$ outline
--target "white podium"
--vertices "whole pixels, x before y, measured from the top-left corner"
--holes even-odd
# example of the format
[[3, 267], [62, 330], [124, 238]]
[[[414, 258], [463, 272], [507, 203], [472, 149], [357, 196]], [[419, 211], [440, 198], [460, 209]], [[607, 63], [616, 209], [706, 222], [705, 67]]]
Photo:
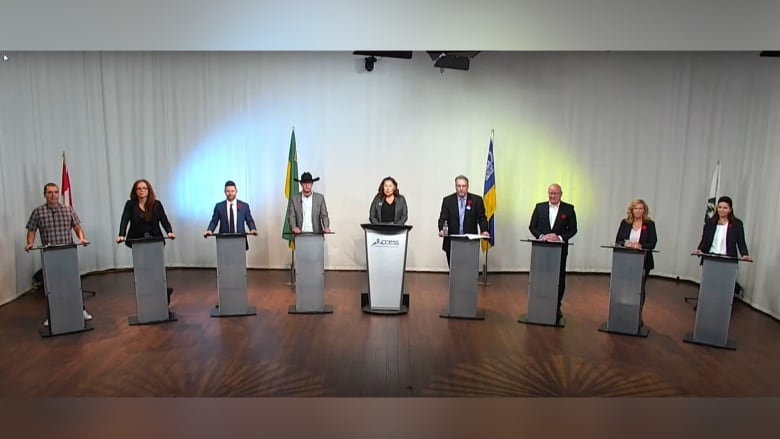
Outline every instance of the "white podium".
[[361, 224], [365, 234], [367, 268], [369, 285], [368, 293], [361, 293], [361, 307], [364, 312], [374, 314], [395, 315], [408, 313], [409, 304], [409, 294], [404, 293], [406, 261], [409, 231], [413, 229], [411, 225], [375, 224]]

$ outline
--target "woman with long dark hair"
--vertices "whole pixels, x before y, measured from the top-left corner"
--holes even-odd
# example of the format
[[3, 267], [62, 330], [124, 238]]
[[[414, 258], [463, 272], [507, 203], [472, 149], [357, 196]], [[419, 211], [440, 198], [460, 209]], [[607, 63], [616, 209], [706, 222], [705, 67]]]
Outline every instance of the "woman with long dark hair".
[[702, 236], [695, 253], [700, 254], [704, 253], [725, 255], [736, 258], [739, 257], [743, 260], [748, 261], [753, 261], [749, 255], [745, 239], [744, 229], [742, 221], [734, 215], [732, 199], [727, 196], [723, 196], [718, 199], [716, 211], [713, 215], [711, 219], [704, 224]]
[[164, 228], [167, 238], [176, 239], [162, 203], [157, 198], [151, 185], [146, 179], [139, 179], [134, 183], [130, 193], [130, 199], [126, 202], [120, 223], [119, 234], [116, 239], [117, 243], [125, 242], [128, 247], [132, 247], [132, 243], [125, 241], [146, 237], [164, 237], [160, 227]]
[[[124, 242], [126, 246], [132, 247], [132, 242], [126, 241], [146, 237], [156, 237], [163, 238], [161, 227], [165, 229], [166, 235], [169, 239], [175, 239], [175, 235], [172, 230], [171, 224], [166, 214], [162, 203], [158, 200], [151, 184], [146, 179], [140, 179], [134, 182], [130, 194], [130, 198], [125, 204], [120, 222], [119, 233], [116, 239], [117, 244]], [[168, 286], [167, 290], [168, 304], [170, 300], [173, 289]]]
[[388, 176], [383, 179], [380, 184], [376, 195], [371, 203], [369, 211], [369, 220], [371, 224], [389, 224], [404, 225], [408, 218], [408, 210], [404, 195], [399, 194], [397, 181], [392, 177]]
[[[716, 210], [711, 219], [705, 222], [700, 242], [694, 253], [699, 254], [721, 254], [751, 262], [753, 258], [749, 256], [745, 238], [743, 222], [734, 215], [732, 198], [724, 195], [718, 199]], [[733, 294], [739, 295], [743, 287], [736, 281]]]

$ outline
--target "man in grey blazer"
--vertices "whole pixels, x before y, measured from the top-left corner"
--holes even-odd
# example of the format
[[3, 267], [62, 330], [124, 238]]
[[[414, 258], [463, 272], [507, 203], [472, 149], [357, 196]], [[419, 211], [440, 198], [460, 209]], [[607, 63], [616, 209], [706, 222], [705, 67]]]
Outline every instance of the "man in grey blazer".
[[328, 212], [323, 194], [313, 192], [313, 183], [319, 181], [320, 177], [312, 178], [312, 174], [308, 172], [304, 172], [300, 179], [294, 179], [301, 184], [301, 192], [295, 194], [291, 197], [287, 214], [292, 233], [297, 234], [308, 232], [321, 233], [330, 233]]

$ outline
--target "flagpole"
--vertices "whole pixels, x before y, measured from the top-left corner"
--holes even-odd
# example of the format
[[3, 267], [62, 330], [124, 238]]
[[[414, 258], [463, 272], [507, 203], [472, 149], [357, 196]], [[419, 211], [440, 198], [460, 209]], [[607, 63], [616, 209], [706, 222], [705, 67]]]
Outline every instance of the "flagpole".
[[[491, 284], [488, 280], [488, 256], [490, 247], [489, 244], [485, 250], [485, 258], [484, 263], [482, 269], [482, 279], [477, 283], [481, 286], [488, 286]], [[493, 144], [494, 136], [494, 129], [491, 129], [491, 145]]]
[[490, 247], [488, 247], [485, 251], [485, 261], [483, 265], [482, 274], [482, 278], [479, 282], [480, 287], [481, 286], [487, 286], [491, 285], [487, 278], [488, 253]]
[[[81, 288], [82, 296], [87, 295], [96, 296], [97, 291], [93, 290], [88, 290]], [[62, 169], [63, 171], [67, 169], [66, 158], [66, 153], [64, 149], [62, 151]], [[65, 192], [63, 187], [60, 187], [61, 201], [64, 205], [65, 201]], [[68, 191], [69, 200], [72, 200], [72, 190], [69, 186]], [[64, 186], [64, 181], [62, 181], [62, 177], [65, 173], [61, 171], [61, 180], [60, 185]], [[68, 204], [72, 209], [72, 202]], [[83, 309], [86, 313], [85, 305], [83, 305]], [[69, 180], [69, 172], [68, 174], [68, 182]]]
[[[713, 215], [715, 215], [717, 211], [717, 202], [720, 192], [720, 160], [717, 160], [710, 185], [710, 193], [707, 194], [708, 205], [704, 220], [705, 224], [708, 220], [709, 206], [709, 200], [713, 198]], [[683, 298], [686, 303], [694, 302], [698, 303], [698, 296], [688, 296]], [[693, 311], [697, 311], [697, 304], [694, 304]]]
[[295, 259], [294, 255], [295, 253], [295, 249], [293, 248], [291, 252], [291, 258], [290, 271], [289, 269], [290, 275], [290, 279], [288, 282], [284, 283], [289, 286], [295, 286]]
[[[296, 286], [295, 277], [295, 257], [294, 236], [291, 235], [292, 241], [288, 241], [288, 245], [292, 242], [291, 253], [291, 260], [289, 272], [290, 274], [290, 278], [288, 282], [285, 282], [285, 285], [290, 286]], [[291, 152], [292, 150], [292, 139], [294, 139], [295, 132], [295, 128], [293, 124], [292, 128], [291, 141]], [[295, 151], [295, 167], [294, 172], [297, 173], [297, 145]], [[285, 194], [288, 198], [288, 202], [289, 204], [290, 193]], [[288, 158], [288, 166], [290, 166], [289, 157]]]

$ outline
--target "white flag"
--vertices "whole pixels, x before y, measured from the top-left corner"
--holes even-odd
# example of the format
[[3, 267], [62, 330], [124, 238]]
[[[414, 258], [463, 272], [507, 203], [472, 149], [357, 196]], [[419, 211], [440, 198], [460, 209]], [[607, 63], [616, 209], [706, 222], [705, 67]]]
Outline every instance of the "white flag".
[[704, 219], [705, 222], [710, 219], [714, 215], [716, 208], [716, 203], [719, 196], [720, 165], [720, 162], [718, 161], [715, 168], [712, 178], [710, 188], [708, 195], [706, 206], [706, 211]]

